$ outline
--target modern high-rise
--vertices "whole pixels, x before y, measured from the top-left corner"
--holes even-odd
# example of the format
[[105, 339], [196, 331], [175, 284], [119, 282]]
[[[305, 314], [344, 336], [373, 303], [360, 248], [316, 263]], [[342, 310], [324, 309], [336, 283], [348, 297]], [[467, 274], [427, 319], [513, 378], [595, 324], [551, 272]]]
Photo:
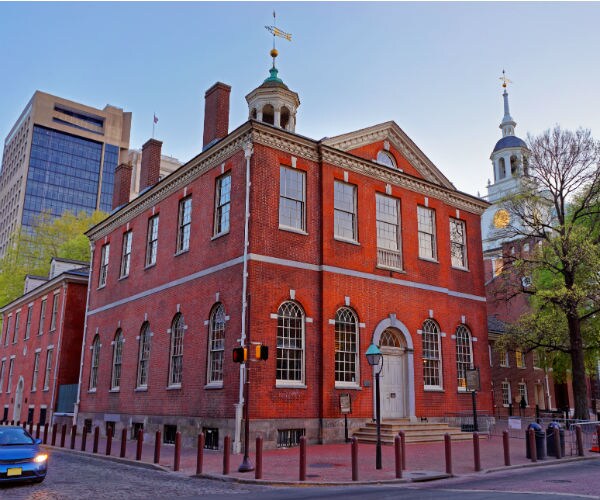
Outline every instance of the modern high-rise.
[[5, 139], [0, 177], [0, 256], [4, 255], [12, 234], [20, 227], [27, 231], [31, 229], [37, 216], [45, 212], [56, 218], [66, 210], [91, 212], [97, 209], [111, 211], [114, 175], [121, 153], [129, 148], [131, 113], [110, 105], [101, 110], [42, 92], [36, 91]]

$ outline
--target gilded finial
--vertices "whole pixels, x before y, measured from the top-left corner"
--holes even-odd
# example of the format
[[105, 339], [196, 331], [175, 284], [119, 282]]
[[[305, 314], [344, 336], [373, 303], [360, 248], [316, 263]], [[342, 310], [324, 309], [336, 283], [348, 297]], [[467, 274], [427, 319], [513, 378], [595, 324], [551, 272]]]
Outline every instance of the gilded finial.
[[505, 71], [503, 68], [502, 75], [499, 79], [503, 82], [502, 85], [502, 86], [505, 90], [510, 82], [511, 83], [513, 82], [507, 78], [505, 72]]

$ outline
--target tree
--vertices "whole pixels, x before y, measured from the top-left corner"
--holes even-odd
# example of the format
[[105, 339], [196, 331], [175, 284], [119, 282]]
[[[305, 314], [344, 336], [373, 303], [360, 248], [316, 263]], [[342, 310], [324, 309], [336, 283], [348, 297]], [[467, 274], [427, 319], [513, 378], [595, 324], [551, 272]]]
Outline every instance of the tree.
[[[598, 326], [600, 307], [600, 143], [593, 138], [589, 130], [566, 131], [557, 126], [536, 137], [528, 136], [530, 150], [528, 176], [524, 179], [522, 192], [504, 200], [504, 205], [511, 216], [510, 224], [500, 231], [500, 236], [510, 238], [527, 238], [533, 244], [531, 252], [522, 252], [509, 260], [505, 273], [507, 297], [523, 291], [530, 294], [532, 310], [511, 327], [504, 343], [511, 342], [530, 349], [541, 348], [549, 352], [563, 352], [570, 360], [576, 419], [588, 419], [586, 376], [586, 356], [595, 357], [600, 347]], [[520, 281], [527, 276], [532, 282]]]
[[104, 212], [96, 211], [91, 214], [82, 211], [77, 214], [66, 210], [60, 218], [54, 218], [45, 212], [36, 219], [32, 232], [28, 233], [23, 230], [15, 234], [13, 238], [13, 245], [9, 248], [0, 262], [0, 305], [3, 305], [22, 295], [26, 275], [48, 276], [51, 259], [55, 257], [78, 260], [86, 262], [90, 260], [90, 251], [89, 240], [84, 234], [89, 228], [103, 220], [107, 216]]

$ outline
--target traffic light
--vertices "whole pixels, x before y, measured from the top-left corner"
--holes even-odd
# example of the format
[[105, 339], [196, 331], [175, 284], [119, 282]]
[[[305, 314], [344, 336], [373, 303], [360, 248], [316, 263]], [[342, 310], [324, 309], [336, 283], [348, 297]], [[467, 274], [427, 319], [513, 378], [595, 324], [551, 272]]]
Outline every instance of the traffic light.
[[268, 346], [262, 345], [256, 345], [255, 348], [255, 358], [259, 360], [267, 360], [268, 358]]
[[246, 362], [247, 358], [247, 349], [243, 347], [237, 347], [233, 349], [233, 362], [238, 363], [242, 363]]

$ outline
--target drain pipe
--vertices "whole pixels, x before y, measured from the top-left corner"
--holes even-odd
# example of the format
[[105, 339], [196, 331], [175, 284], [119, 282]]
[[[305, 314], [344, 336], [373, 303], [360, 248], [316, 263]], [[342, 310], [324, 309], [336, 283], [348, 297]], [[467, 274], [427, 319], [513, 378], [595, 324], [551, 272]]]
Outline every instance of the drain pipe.
[[[250, 205], [250, 163], [253, 152], [253, 146], [250, 140], [244, 146], [244, 155], [246, 162], [246, 174], [245, 213], [244, 238], [243, 261], [242, 290], [241, 334], [239, 341], [241, 347], [245, 346], [246, 340], [246, 317], [247, 313], [248, 263], [249, 231]], [[246, 363], [241, 363], [239, 368], [240, 372], [239, 377], [239, 401], [235, 406], [234, 453], [241, 453], [241, 431], [243, 415], [243, 408], [245, 403], [244, 396], [244, 385], [246, 377]]]

